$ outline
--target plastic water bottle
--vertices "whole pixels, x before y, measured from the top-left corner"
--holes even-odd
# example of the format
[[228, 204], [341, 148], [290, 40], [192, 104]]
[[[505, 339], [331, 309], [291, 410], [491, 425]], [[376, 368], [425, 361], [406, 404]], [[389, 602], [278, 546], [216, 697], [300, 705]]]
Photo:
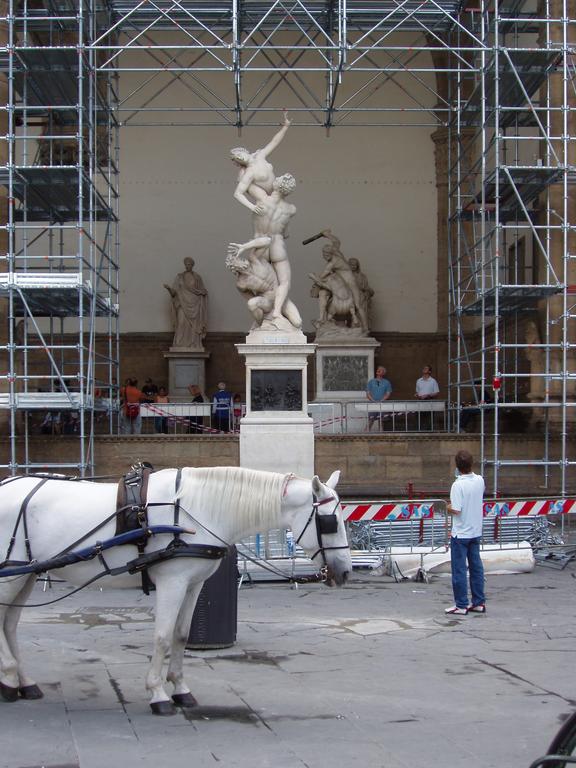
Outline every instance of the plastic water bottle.
[[293, 557], [295, 549], [293, 532], [290, 530], [286, 530], [286, 537], [287, 553], [289, 557]]

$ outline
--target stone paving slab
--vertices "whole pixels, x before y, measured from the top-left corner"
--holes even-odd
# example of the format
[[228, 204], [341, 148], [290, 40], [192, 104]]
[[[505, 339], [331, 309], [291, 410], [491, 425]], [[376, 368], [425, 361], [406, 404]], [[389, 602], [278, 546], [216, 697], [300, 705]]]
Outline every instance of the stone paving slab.
[[[0, 703], [0, 768], [107, 768], [216, 766], [222, 768], [319, 768], [358, 765], [373, 768], [525, 768], [545, 750], [563, 720], [576, 706], [573, 666], [576, 653], [576, 566], [560, 571], [538, 567], [533, 574], [488, 577], [488, 614], [446, 618], [442, 609], [451, 602], [450, 580], [440, 577], [427, 584], [399, 583], [369, 573], [355, 574], [352, 582], [341, 591], [314, 584], [294, 589], [285, 584], [246, 585], [240, 590], [238, 641], [232, 648], [216, 651], [186, 651], [186, 671], [200, 706], [167, 719], [151, 716], [143, 683], [152, 647], [153, 599], [135, 590], [90, 588], [52, 606], [25, 610], [20, 633], [23, 655], [45, 692], [43, 701]], [[46, 593], [37, 588], [31, 603], [59, 597], [69, 588], [58, 583]]]

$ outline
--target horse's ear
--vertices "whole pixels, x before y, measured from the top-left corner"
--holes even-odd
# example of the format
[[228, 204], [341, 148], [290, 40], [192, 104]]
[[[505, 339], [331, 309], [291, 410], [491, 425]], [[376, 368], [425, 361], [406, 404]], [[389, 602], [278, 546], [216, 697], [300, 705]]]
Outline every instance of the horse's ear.
[[339, 481], [340, 477], [340, 470], [334, 471], [326, 482], [325, 485], [329, 487], [333, 490], [335, 489]]
[[322, 484], [318, 476], [316, 474], [312, 479], [312, 487], [313, 493], [317, 495], [321, 492]]

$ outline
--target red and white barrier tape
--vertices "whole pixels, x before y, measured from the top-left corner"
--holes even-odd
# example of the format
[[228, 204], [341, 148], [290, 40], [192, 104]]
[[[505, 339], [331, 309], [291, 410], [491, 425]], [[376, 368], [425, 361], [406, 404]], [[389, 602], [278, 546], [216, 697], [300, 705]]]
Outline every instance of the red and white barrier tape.
[[403, 503], [393, 502], [382, 502], [362, 504], [352, 503], [353, 504], [342, 503], [342, 507], [344, 520], [349, 522], [362, 520], [367, 521], [388, 521], [431, 518], [433, 515], [433, 502], [429, 501], [417, 502], [408, 501]]
[[[422, 501], [357, 503], [342, 503], [343, 516], [345, 521], [390, 521], [431, 519], [434, 515], [434, 500]], [[562, 514], [576, 513], [576, 498], [571, 498], [559, 499], [511, 500], [486, 500], [483, 505], [483, 511], [484, 517], [526, 517]]]

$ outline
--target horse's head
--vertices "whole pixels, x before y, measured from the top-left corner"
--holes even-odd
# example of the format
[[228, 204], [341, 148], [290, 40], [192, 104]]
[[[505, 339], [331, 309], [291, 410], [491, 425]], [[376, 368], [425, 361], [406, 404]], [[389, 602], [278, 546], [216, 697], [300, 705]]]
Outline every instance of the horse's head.
[[352, 564], [347, 537], [339, 501], [335, 488], [341, 472], [335, 471], [326, 483], [322, 483], [316, 475], [311, 481], [301, 481], [288, 486], [286, 496], [286, 504], [282, 506], [288, 526], [292, 529], [295, 541], [317, 565], [325, 571], [326, 583], [330, 586], [334, 585], [343, 586], [352, 570]]

